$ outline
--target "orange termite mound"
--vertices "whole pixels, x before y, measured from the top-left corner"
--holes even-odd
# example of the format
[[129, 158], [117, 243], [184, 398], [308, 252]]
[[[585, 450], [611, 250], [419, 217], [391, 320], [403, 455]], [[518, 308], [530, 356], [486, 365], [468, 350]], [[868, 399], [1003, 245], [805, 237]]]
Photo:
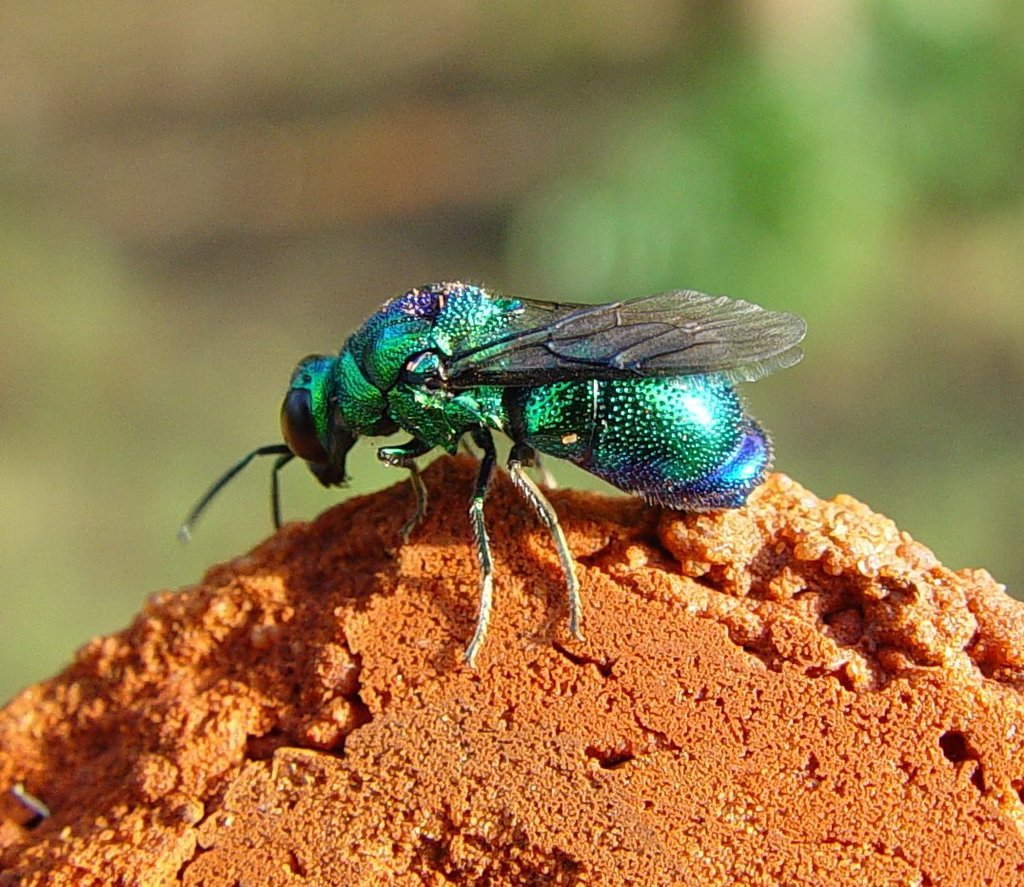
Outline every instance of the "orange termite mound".
[[846, 496], [824, 503], [781, 474], [772, 476], [741, 510], [699, 516], [659, 511], [632, 500], [569, 492], [551, 494], [576, 558], [584, 595], [584, 644], [568, 636], [562, 575], [549, 536], [504, 479], [497, 480], [487, 508], [496, 557], [496, 609], [475, 673], [461, 661], [476, 615], [478, 574], [465, 513], [474, 468], [468, 460], [444, 458], [427, 470], [432, 511], [404, 546], [397, 534], [413, 502], [406, 484], [335, 507], [310, 524], [291, 524], [247, 556], [211, 569], [196, 587], [155, 595], [127, 631], [91, 642], [63, 674], [24, 691], [0, 713], [0, 790], [21, 783], [53, 811], [38, 825], [8, 791], [0, 804], [0, 884], [711, 884], [1024, 884], [1024, 609], [983, 571], [951, 572], [889, 521]]

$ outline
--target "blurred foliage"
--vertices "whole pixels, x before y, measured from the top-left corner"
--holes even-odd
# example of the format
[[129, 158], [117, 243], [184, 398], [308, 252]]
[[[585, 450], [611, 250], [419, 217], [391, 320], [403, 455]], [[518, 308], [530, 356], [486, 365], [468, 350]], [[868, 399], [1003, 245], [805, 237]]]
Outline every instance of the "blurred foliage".
[[[537, 298], [597, 301], [684, 286], [731, 294], [804, 314], [810, 326], [805, 363], [746, 390], [754, 411], [775, 433], [779, 467], [824, 497], [847, 491], [889, 515], [953, 567], [984, 566], [1018, 594], [1024, 577], [1015, 537], [1024, 523], [1021, 384], [1024, 379], [1024, 104], [1024, 18], [1007, 2], [705, 3], [659, 0], [505, 4], [420, 2], [353, 7], [323, 2], [308, 4], [150, 6], [68, 3], [41, 17], [35, 4], [11, 1], [0, 14], [0, 362], [2, 390], [0, 698], [56, 669], [88, 636], [125, 625], [147, 592], [195, 581], [206, 564], [241, 553], [268, 533], [267, 477], [254, 468], [223, 495], [186, 550], [174, 540], [176, 524], [213, 476], [253, 445], [276, 440], [278, 402], [295, 359], [311, 351], [331, 351], [383, 299], [430, 279], [463, 278]], [[286, 515], [307, 518], [336, 500], [295, 467], [283, 476]], [[349, 460], [357, 494], [399, 479], [378, 467], [368, 443]], [[598, 486], [586, 474], [554, 467], [565, 482]]]

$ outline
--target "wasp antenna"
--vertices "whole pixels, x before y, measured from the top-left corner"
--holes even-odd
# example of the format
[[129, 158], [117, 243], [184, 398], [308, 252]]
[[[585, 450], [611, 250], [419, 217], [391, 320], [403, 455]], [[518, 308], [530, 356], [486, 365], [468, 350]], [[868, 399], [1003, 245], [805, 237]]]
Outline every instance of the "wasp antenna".
[[187, 542], [191, 538], [193, 526], [215, 496], [257, 456], [275, 455], [279, 456], [274, 465], [272, 477], [272, 494], [275, 517], [279, 511], [277, 495], [277, 471], [292, 458], [293, 454], [287, 445], [282, 443], [261, 446], [248, 453], [216, 480], [192, 509], [178, 530], [178, 537], [183, 542]]

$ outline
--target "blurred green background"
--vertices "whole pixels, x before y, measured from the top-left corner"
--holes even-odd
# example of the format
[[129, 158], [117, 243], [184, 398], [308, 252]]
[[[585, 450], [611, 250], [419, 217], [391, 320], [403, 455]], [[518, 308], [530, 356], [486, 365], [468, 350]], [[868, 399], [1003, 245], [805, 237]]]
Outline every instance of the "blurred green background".
[[[775, 433], [778, 466], [824, 497], [847, 491], [893, 518], [952, 567], [985, 566], [1014, 593], [1021, 588], [1024, 336], [1024, 20], [1015, 4], [990, 0], [714, 3], [661, 0], [495, 3], [439, 0], [354, 4], [307, 2], [48, 5], [8, 0], [0, 11], [0, 441], [0, 699], [59, 668], [88, 637], [124, 626], [149, 592], [196, 581], [208, 564], [242, 553], [268, 534], [267, 464], [249, 471], [218, 501], [187, 548], [174, 538], [178, 521], [215, 476], [250, 447], [279, 439], [278, 407], [294, 361], [311, 351], [332, 351], [384, 299], [431, 280], [460, 278], [535, 298], [600, 301], [680, 287], [727, 293], [805, 315], [810, 327], [804, 363], [744, 390], [755, 414]], [[285, 516], [306, 519], [340, 498], [291, 465], [283, 477]], [[357, 494], [400, 479], [378, 467], [367, 443], [348, 461]], [[587, 478], [554, 466], [568, 484]]]

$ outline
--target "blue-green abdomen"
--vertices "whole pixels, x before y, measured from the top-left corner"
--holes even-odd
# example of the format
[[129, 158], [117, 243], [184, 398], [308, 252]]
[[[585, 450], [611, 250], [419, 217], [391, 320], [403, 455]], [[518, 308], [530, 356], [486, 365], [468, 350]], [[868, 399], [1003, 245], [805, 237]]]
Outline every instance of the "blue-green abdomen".
[[733, 385], [719, 375], [695, 375], [678, 377], [572, 381], [508, 391], [506, 403], [512, 427], [528, 445], [543, 453], [568, 460], [621, 489], [641, 495], [649, 501], [685, 510], [741, 506], [750, 491], [761, 482], [771, 456], [765, 433], [745, 413]]

